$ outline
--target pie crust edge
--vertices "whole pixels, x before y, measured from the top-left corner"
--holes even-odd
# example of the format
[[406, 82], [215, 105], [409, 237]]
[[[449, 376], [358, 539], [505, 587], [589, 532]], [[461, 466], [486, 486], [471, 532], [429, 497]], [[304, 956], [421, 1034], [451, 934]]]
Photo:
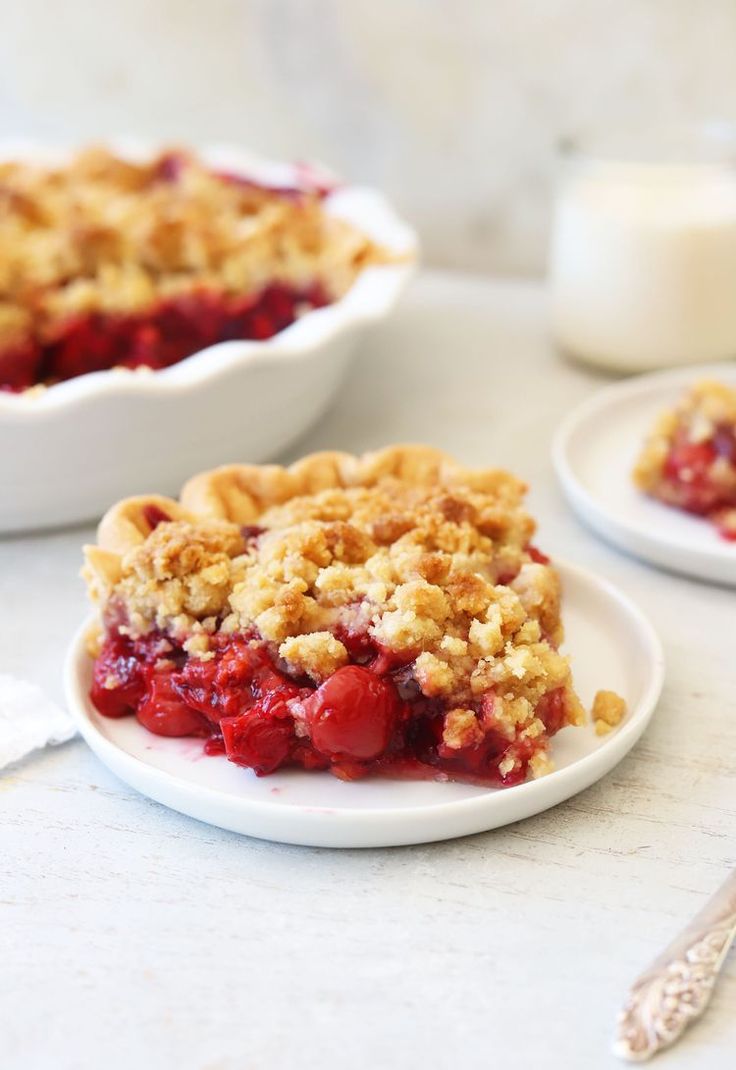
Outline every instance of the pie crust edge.
[[269, 508], [299, 496], [315, 494], [328, 489], [375, 485], [382, 478], [393, 476], [410, 485], [462, 486], [495, 492], [512, 505], [519, 506], [528, 486], [509, 472], [499, 468], [471, 469], [460, 464], [442, 450], [421, 444], [400, 444], [357, 455], [339, 451], [319, 451], [305, 456], [289, 466], [234, 464], [213, 468], [192, 477], [185, 484], [178, 499], [156, 494], [128, 497], [114, 504], [102, 517], [97, 530], [97, 544], [84, 546], [86, 567], [84, 573], [93, 594], [113, 586], [120, 574], [120, 561], [125, 554], [145, 541], [154, 526], [145, 514], [151, 507], [160, 510], [173, 520], [224, 519], [239, 525], [252, 524]]

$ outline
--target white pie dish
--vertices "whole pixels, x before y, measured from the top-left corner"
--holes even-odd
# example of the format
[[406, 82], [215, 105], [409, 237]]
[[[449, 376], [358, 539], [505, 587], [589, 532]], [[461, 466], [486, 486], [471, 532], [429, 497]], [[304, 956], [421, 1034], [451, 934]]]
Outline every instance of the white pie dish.
[[[142, 478], [149, 489], [165, 493], [176, 489], [192, 470], [233, 459], [257, 463], [275, 455], [305, 431], [329, 405], [361, 337], [393, 308], [412, 273], [418, 245], [413, 231], [400, 220], [380, 193], [361, 187], [342, 187], [325, 197], [326, 209], [349, 221], [404, 259], [397, 263], [366, 268], [343, 298], [327, 307], [311, 311], [268, 341], [228, 341], [205, 349], [160, 372], [115, 370], [90, 373], [37, 391], [0, 396], [0, 532], [57, 526], [96, 517], [111, 501], [138, 491]], [[205, 162], [279, 186], [299, 182], [299, 169], [263, 160], [231, 146], [216, 146], [199, 152]], [[1, 144], [0, 158], [59, 159], [59, 153], [35, 145]], [[111, 146], [124, 155], [141, 158], [156, 149], [118, 141]]]
[[86, 742], [112, 772], [143, 794], [182, 813], [235, 832], [282, 842], [323, 847], [376, 847], [435, 841], [497, 828], [546, 810], [593, 784], [614, 767], [636, 743], [649, 722], [661, 692], [664, 670], [663, 652], [655, 631], [637, 607], [615, 587], [583, 570], [557, 562], [564, 588], [563, 616], [577, 690], [588, 708], [597, 689], [613, 688], [627, 700], [628, 712], [622, 726], [599, 738], [591, 726], [563, 729], [552, 742], [556, 771], [529, 783], [496, 790], [458, 783], [385, 780], [340, 781], [328, 774], [288, 770], [260, 778], [220, 757], [203, 756], [201, 740], [167, 739], [151, 735], [133, 717], [110, 719], [98, 715], [87, 698], [93, 665], [83, 641], [90, 622], [80, 629], [69, 650], [65, 671], [66, 704]]
[[673, 407], [687, 388], [699, 379], [714, 379], [736, 387], [736, 363], [722, 363], [643, 375], [605, 388], [576, 408], [561, 425], [553, 442], [553, 459], [558, 478], [571, 506], [584, 523], [609, 542], [653, 564], [705, 580], [736, 586], [736, 543], [725, 540], [707, 520], [690, 515], [645, 496], [634, 484], [631, 475], [638, 454], [659, 413]]

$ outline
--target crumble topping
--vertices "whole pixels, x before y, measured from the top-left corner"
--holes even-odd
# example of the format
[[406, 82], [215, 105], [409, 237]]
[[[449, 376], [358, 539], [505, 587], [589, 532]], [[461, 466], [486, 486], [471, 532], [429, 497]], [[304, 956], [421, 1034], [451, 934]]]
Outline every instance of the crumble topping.
[[[154, 627], [180, 635], [198, 634], [189, 651], [196, 655], [207, 651], [206, 633], [215, 618], [221, 632], [256, 632], [277, 647], [279, 655], [297, 671], [322, 681], [349, 659], [339, 635], [367, 633], [381, 648], [416, 659], [415, 676], [424, 694], [460, 704], [494, 687], [500, 694], [496, 718], [513, 724], [531, 717], [531, 705], [549, 688], [569, 685], [569, 666], [553, 645], [561, 640], [558, 578], [551, 567], [530, 560], [526, 547], [535, 525], [519, 504], [501, 509], [494, 495], [466, 488], [413, 487], [389, 476], [375, 487], [336, 488], [297, 498], [265, 510], [258, 519], [262, 534], [248, 543], [238, 525], [218, 519], [176, 520], [161, 524], [121, 559], [121, 579], [113, 586], [113, 596], [125, 605], [130, 631], [142, 634]], [[514, 705], [520, 695], [527, 703]]]
[[458, 750], [482, 741], [484, 734], [474, 710], [458, 708], [449, 710], [445, 718], [443, 729], [443, 744], [448, 748]]
[[132, 315], [147, 310], [153, 303], [205, 290], [238, 297], [257, 292], [277, 282], [301, 292], [319, 282], [333, 300], [344, 293], [367, 264], [385, 262], [391, 257], [351, 225], [325, 212], [320, 191], [271, 189], [231, 174], [217, 174], [191, 153], [171, 148], [147, 163], [128, 162], [100, 147], [81, 151], [66, 165], [46, 166], [18, 161], [0, 162], [0, 348], [15, 347], [28, 339], [51, 344], [68, 321], [85, 313]]
[[329, 632], [316, 632], [303, 635], [290, 637], [279, 645], [278, 654], [297, 675], [303, 674], [319, 681], [332, 674], [349, 662], [348, 652], [345, 646]]
[[180, 635], [201, 631], [205, 620], [222, 616], [229, 609], [229, 597], [237, 577], [242, 574], [244, 541], [238, 527], [219, 520], [202, 520], [195, 524], [183, 520], [159, 525], [144, 542], [127, 553], [122, 560], [122, 576], [113, 589], [116, 599], [124, 604], [128, 618], [128, 627], [132, 633], [144, 634], [154, 627]]
[[592, 717], [597, 735], [604, 735], [608, 733], [615, 727], [619, 725], [626, 715], [626, 705], [623, 699], [613, 691], [601, 690], [596, 693], [592, 709]]

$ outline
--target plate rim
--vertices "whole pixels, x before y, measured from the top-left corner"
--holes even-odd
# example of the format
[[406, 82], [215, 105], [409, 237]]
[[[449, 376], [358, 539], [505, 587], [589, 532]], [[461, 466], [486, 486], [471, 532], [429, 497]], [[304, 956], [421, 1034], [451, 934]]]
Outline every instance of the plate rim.
[[579, 476], [571, 458], [571, 447], [575, 434], [599, 412], [629, 398], [637, 398], [657, 388], [668, 389], [686, 385], [698, 379], [725, 375], [736, 384], [736, 363], [729, 361], [667, 369], [635, 376], [603, 386], [573, 408], [557, 427], [552, 440], [552, 456], [553, 466], [564, 494], [578, 518], [607, 542], [657, 567], [702, 580], [730, 586], [736, 585], [736, 553], [729, 553], [729, 543], [717, 544], [710, 548], [690, 545], [668, 535], [664, 526], [653, 536], [643, 522], [630, 520], [606, 508], [605, 504], [592, 494]]
[[[301, 845], [335, 847], [378, 847], [422, 843], [454, 838], [496, 828], [550, 809], [586, 789], [615, 767], [635, 745], [651, 721], [662, 692], [665, 674], [665, 658], [661, 640], [647, 616], [628, 595], [607, 579], [558, 558], [554, 561], [564, 586], [566, 577], [584, 584], [616, 603], [635, 623], [646, 647], [643, 658], [648, 666], [648, 677], [636, 708], [601, 747], [534, 781], [465, 798], [409, 806], [401, 809], [385, 807], [361, 808], [277, 803], [269, 799], [246, 799], [217, 788], [192, 782], [149, 764], [112, 741], [91, 720], [89, 702], [82, 685], [82, 664], [88, 657], [85, 640], [96, 614], [90, 614], [74, 634], [64, 661], [64, 688], [68, 710], [85, 742], [101, 761], [116, 776], [139, 793], [171, 809], [210, 824], [256, 838]], [[143, 789], [118, 770], [129, 769], [134, 780], [150, 778], [175, 791], [182, 791], [202, 804], [224, 802], [239, 811], [293, 825], [293, 834], [273, 836], [234, 828], [174, 805]], [[451, 833], [393, 836], [391, 826], [437, 817], [459, 819], [477, 817]], [[495, 822], [484, 814], [492, 798], [499, 809], [508, 809], [511, 798], [517, 802], [520, 813]], [[385, 835], [369, 834], [376, 821], [387, 827]], [[345, 830], [353, 829], [355, 834], [349, 842], [343, 842]]]

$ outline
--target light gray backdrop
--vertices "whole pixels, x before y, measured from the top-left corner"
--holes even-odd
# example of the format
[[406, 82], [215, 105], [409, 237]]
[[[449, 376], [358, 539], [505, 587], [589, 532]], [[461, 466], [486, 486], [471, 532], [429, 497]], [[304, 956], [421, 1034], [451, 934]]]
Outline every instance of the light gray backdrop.
[[90, 138], [116, 132], [196, 140], [237, 139], [276, 156], [318, 156], [345, 173], [383, 186], [421, 229], [428, 262], [505, 273], [538, 273], [543, 267], [555, 144], [570, 128], [603, 129], [641, 119], [656, 125], [678, 116], [688, 119], [736, 113], [736, 2], [732, 0], [231, 0], [22, 0], [0, 0], [0, 134], [32, 133], [57, 138]]

